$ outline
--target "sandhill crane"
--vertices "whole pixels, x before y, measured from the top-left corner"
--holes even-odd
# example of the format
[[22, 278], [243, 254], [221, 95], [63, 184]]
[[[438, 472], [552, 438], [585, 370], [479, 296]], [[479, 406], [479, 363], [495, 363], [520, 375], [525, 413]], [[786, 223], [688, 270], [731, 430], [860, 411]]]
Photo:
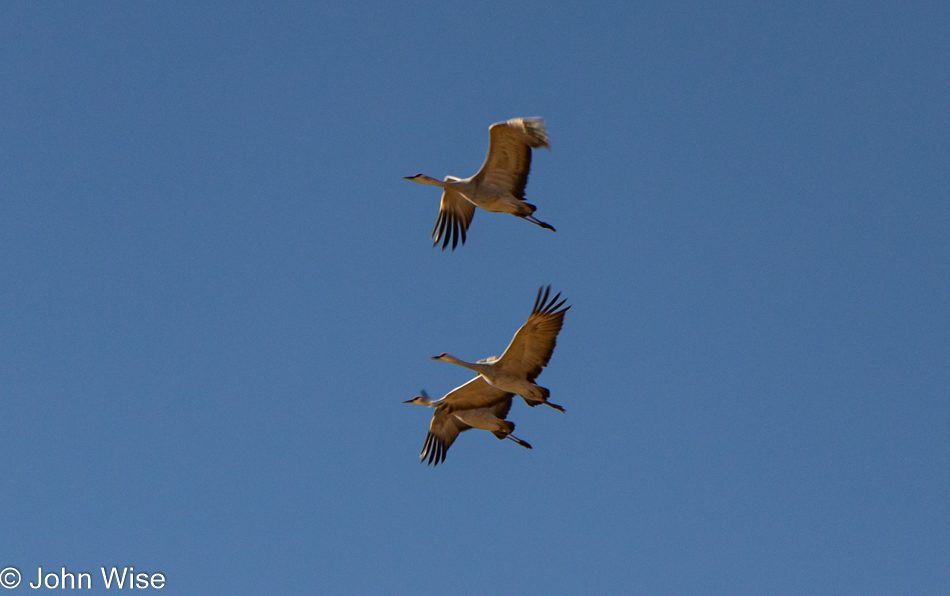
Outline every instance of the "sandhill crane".
[[[549, 301], [550, 286], [540, 288], [533, 309], [526, 322], [518, 331], [500, 358], [492, 357], [473, 363], [463, 361], [447, 353], [431, 358], [459, 365], [474, 371], [493, 386], [501, 390], [521, 395], [529, 406], [533, 407], [542, 403], [564, 412], [564, 407], [546, 401], [550, 394], [549, 390], [536, 384], [535, 380], [549, 361], [555, 347], [557, 336], [562, 326], [564, 315], [570, 306], [562, 308], [567, 299], [558, 302], [560, 292]], [[477, 407], [478, 403], [470, 406]]]
[[[512, 435], [515, 424], [505, 419], [511, 406], [513, 394], [496, 388], [488, 384], [480, 377], [476, 377], [463, 385], [453, 390], [438, 400], [433, 400], [422, 390], [421, 395], [404, 402], [435, 408], [423, 449], [420, 454], [420, 460], [425, 460], [428, 455], [428, 465], [437, 465], [444, 461], [446, 453], [461, 432], [474, 428], [488, 430], [501, 440], [507, 438], [528, 449], [532, 448], [530, 444]], [[471, 404], [486, 404], [492, 404], [483, 407], [469, 408]]]
[[491, 212], [513, 214], [554, 232], [554, 227], [535, 218], [536, 207], [524, 201], [524, 192], [530, 169], [532, 148], [544, 147], [551, 149], [542, 118], [516, 118], [490, 125], [490, 142], [487, 157], [481, 168], [474, 176], [463, 179], [447, 175], [443, 181], [420, 174], [403, 178], [422, 184], [443, 187], [443, 191], [438, 218], [432, 234], [435, 247], [442, 239], [442, 250], [446, 248], [451, 240], [453, 251], [459, 242], [465, 244], [466, 232], [474, 215], [476, 206]]

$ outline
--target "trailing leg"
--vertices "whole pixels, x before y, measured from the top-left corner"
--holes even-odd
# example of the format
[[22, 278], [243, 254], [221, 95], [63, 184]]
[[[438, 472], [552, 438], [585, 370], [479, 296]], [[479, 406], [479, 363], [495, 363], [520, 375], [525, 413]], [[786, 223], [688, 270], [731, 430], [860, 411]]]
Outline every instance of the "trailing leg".
[[543, 228], [548, 229], [552, 231], [556, 231], [554, 227], [547, 223], [541, 221], [537, 219], [532, 215], [527, 215], [522, 218], [531, 222]]
[[532, 446], [528, 443], [510, 434], [505, 437], [528, 449], [532, 449]]

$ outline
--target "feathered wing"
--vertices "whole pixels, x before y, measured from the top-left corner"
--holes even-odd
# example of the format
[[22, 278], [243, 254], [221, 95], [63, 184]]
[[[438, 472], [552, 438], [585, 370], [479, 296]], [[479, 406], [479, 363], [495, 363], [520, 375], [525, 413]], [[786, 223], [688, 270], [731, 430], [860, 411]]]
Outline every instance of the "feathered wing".
[[516, 118], [503, 122], [496, 123], [490, 126], [490, 141], [489, 150], [485, 161], [473, 180], [494, 186], [508, 189], [516, 198], [523, 200], [531, 163], [531, 148], [550, 147], [543, 119], [539, 118]]
[[478, 376], [451, 391], [438, 401], [420, 457], [424, 461], [428, 456], [428, 464], [437, 465], [443, 461], [449, 448], [455, 441], [459, 433], [468, 430], [473, 427], [458, 419], [452, 412], [460, 410], [488, 409], [503, 421], [510, 408], [513, 394], [499, 389], [487, 383], [482, 377]]
[[[451, 241], [453, 251], [459, 243], [464, 245], [468, 228], [474, 216], [475, 206], [456, 190], [445, 188], [442, 195], [438, 217], [431, 236], [434, 240], [433, 246], [437, 246], [441, 238], [443, 251]], [[445, 181], [457, 181], [457, 178], [446, 176]]]
[[527, 381], [533, 382], [548, 363], [556, 345], [556, 339], [562, 327], [564, 315], [571, 306], [563, 307], [566, 299], [559, 302], [560, 292], [548, 301], [550, 286], [540, 289], [533, 309], [526, 322], [517, 332], [496, 365], [503, 369], [526, 374]]
[[[452, 390], [440, 400], [440, 408], [449, 413], [459, 410], [468, 410], [492, 407], [505, 400], [509, 400], [509, 406], [513, 394], [500, 389], [491, 385], [481, 376], [477, 376], [464, 384]], [[498, 417], [503, 419], [504, 415]]]
[[491, 408], [491, 413], [501, 420], [505, 420], [510, 410], [512, 402], [513, 394], [509, 394], [509, 397], [499, 402]]
[[473, 428], [457, 418], [440, 406], [434, 413], [424, 445], [419, 458], [424, 461], [428, 455], [428, 465], [437, 465], [444, 461], [447, 452], [460, 433]]

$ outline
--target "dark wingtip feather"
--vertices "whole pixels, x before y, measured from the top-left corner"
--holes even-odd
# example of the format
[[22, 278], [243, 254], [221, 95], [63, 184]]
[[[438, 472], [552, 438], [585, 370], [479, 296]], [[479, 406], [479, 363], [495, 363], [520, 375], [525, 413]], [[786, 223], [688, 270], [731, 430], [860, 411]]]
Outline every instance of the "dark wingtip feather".
[[[539, 288], [538, 298], [536, 301], [535, 306], [532, 312], [538, 312], [542, 311], [547, 300], [552, 286], [549, 285], [540, 289]], [[542, 295], [542, 290], [544, 291]]]
[[[566, 300], [565, 298], [555, 305], [553, 300], [552, 302], [552, 306], [549, 307], [548, 312], [556, 314], [557, 311], [565, 304]], [[568, 309], [564, 309], [565, 311]]]
[[[565, 307], [559, 311], [563, 307], [567, 300], [566, 298], [561, 299], [561, 293], [559, 292], [549, 299], [550, 286], [540, 288], [532, 313], [546, 315], [555, 315], [568, 310], [570, 306]], [[542, 290], [545, 291], [542, 298]]]
[[443, 239], [442, 250], [446, 249], [450, 240], [451, 230], [451, 223], [448, 215], [443, 213], [443, 221], [442, 226], [440, 231], [440, 235]]

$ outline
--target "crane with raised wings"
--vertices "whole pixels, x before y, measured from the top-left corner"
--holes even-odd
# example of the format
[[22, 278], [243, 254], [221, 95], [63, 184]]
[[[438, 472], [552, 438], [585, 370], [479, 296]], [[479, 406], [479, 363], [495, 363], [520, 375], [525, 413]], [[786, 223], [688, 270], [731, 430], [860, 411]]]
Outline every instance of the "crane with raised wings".
[[532, 149], [544, 147], [551, 149], [543, 118], [516, 118], [503, 122], [490, 125], [490, 140], [488, 154], [480, 170], [473, 176], [462, 179], [447, 175], [443, 181], [421, 174], [403, 178], [422, 184], [442, 187], [443, 191], [438, 218], [432, 234], [435, 247], [441, 239], [443, 251], [451, 242], [453, 251], [459, 243], [464, 244], [467, 231], [477, 207], [491, 212], [511, 214], [553, 231], [554, 227], [535, 218], [536, 207], [523, 199], [531, 164]]

